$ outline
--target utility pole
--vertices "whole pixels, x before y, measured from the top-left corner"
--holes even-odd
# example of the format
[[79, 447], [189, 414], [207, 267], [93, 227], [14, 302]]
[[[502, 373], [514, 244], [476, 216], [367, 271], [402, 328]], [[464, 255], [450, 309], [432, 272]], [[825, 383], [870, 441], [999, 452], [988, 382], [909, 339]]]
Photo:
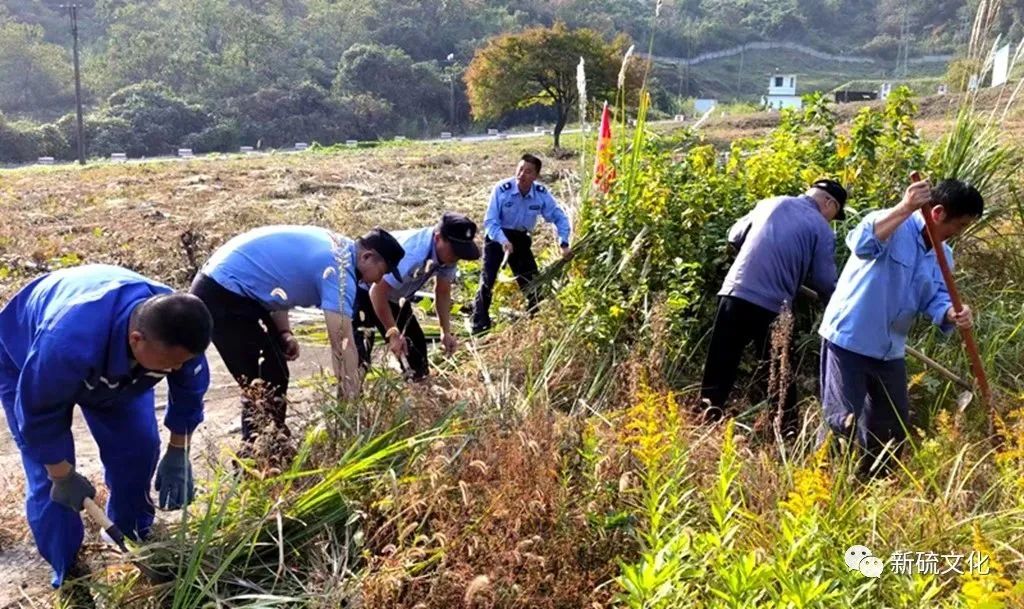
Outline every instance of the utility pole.
[[897, 63], [895, 72], [898, 77], [907, 77], [909, 73], [909, 54], [910, 48], [908, 14], [908, 2], [905, 0], [902, 5], [901, 21], [900, 28], [900, 37], [897, 58]]
[[454, 53], [450, 53], [446, 58], [450, 65], [449, 68], [450, 95], [450, 128], [453, 134], [456, 130], [456, 117], [455, 94], [455, 90], [454, 83], [456, 71], [456, 65], [454, 59]]
[[737, 75], [737, 79], [736, 96], [738, 101], [741, 93], [742, 85], [742, 80], [744, 60], [744, 47], [741, 46], [740, 56], [739, 67]]
[[690, 96], [689, 84], [690, 72], [690, 61], [692, 60], [693, 50], [693, 41], [692, 37], [687, 37], [687, 61], [685, 65], [685, 80], [684, 84], [685, 94], [686, 98]]
[[79, 52], [78, 43], [79, 39], [78, 34], [78, 16], [77, 14], [79, 6], [76, 4], [61, 5], [62, 8], [67, 8], [69, 11], [73, 41], [73, 54], [76, 100], [77, 124], [77, 145], [78, 161], [80, 165], [85, 165], [85, 150], [83, 117], [80, 72]]

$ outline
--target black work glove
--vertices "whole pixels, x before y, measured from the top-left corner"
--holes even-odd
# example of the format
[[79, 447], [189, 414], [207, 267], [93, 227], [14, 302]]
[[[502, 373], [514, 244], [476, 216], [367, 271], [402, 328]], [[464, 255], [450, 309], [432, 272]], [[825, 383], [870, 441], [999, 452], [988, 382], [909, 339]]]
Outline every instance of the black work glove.
[[96, 493], [94, 486], [88, 479], [73, 469], [69, 474], [61, 478], [55, 479], [51, 478], [51, 484], [50, 499], [54, 502], [62, 505], [76, 512], [83, 511], [85, 498], [95, 499]]
[[173, 510], [189, 505], [194, 497], [194, 482], [186, 448], [169, 445], [163, 457], [159, 463], [155, 480], [155, 489], [159, 492], [159, 508]]

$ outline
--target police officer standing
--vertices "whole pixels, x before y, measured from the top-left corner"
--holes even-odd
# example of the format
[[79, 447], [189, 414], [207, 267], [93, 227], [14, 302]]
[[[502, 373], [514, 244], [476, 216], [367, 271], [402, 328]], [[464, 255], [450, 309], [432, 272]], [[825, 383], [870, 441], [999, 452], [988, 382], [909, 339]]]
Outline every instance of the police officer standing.
[[506, 259], [520, 288], [526, 296], [530, 312], [535, 311], [539, 299], [535, 290], [529, 285], [537, 273], [538, 267], [531, 249], [532, 243], [531, 233], [539, 216], [555, 225], [563, 257], [572, 254], [569, 246], [570, 228], [568, 217], [545, 186], [537, 182], [543, 164], [535, 155], [525, 154], [521, 158], [514, 178], [503, 180], [494, 187], [484, 221], [485, 239], [482, 274], [473, 309], [472, 329], [474, 333], [484, 333], [492, 326], [489, 313], [492, 297], [492, 290], [501, 266]]
[[951, 262], [953, 253], [946, 241], [960, 234], [984, 214], [984, 198], [974, 186], [959, 180], [946, 178], [933, 187], [927, 181], [910, 184], [900, 202], [893, 207], [869, 213], [845, 237], [850, 253], [834, 294], [826, 307], [819, 332], [823, 340], [820, 366], [823, 416], [824, 424], [837, 436], [855, 442], [860, 451], [857, 474], [864, 478], [886, 475], [898, 469], [897, 461], [907, 439], [910, 406], [905, 356], [907, 336], [917, 317], [923, 315], [948, 335], [955, 327], [968, 328], [973, 325], [973, 312], [966, 305], [957, 313], [940, 272], [933, 243], [926, 228], [925, 214], [932, 216], [935, 236]]

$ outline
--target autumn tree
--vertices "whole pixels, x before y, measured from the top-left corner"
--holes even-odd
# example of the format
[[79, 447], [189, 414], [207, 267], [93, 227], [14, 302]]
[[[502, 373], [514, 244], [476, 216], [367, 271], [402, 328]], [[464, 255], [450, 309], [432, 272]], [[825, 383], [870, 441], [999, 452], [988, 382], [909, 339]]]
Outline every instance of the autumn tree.
[[561, 133], [578, 101], [576, 74], [580, 57], [585, 61], [587, 95], [592, 98], [613, 98], [620, 66], [629, 41], [623, 34], [608, 42], [596, 31], [588, 29], [569, 30], [562, 22], [550, 27], [537, 27], [493, 38], [475, 54], [465, 76], [472, 113], [477, 120], [495, 119], [507, 112], [537, 104], [554, 106], [557, 114], [553, 144], [558, 147]]

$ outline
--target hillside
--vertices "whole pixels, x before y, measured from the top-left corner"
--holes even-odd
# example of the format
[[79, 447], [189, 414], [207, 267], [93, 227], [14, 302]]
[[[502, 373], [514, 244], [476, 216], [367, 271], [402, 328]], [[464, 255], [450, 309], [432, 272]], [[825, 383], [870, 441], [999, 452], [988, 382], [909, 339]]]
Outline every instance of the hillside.
[[[753, 41], [790, 41], [839, 55], [864, 55], [880, 61], [875, 72], [890, 72], [897, 57], [955, 53], [964, 47], [970, 34], [972, 10], [964, 0], [675, 0], [610, 0], [507, 3], [502, 0], [463, 0], [418, 2], [411, 0], [159, 0], [144, 3], [121, 0], [90, 0], [79, 3], [86, 102], [95, 107], [117, 90], [145, 79], [164, 83], [175, 93], [203, 103], [241, 97], [274, 87], [292, 89], [307, 82], [330, 90], [344, 53], [357, 43], [396, 47], [412, 63], [433, 72], [434, 80], [428, 87], [407, 92], [412, 98], [446, 100], [451, 72], [458, 79], [477, 47], [495, 34], [562, 20], [571, 26], [595, 28], [608, 36], [625, 32], [644, 50], [653, 35], [653, 53], [664, 57], [687, 58]], [[0, 113], [50, 121], [68, 111], [71, 92], [69, 25], [59, 0], [9, 2], [0, 7]], [[738, 67], [735, 58], [706, 73], [696, 69], [692, 86], [743, 97], [757, 94], [762, 87], [756, 73], [788, 68], [789, 57], [770, 54], [763, 66], [750, 63], [736, 79], [718, 74]], [[1012, 4], [1002, 7], [992, 31], [1019, 40], [1023, 7]], [[470, 122], [460, 82], [454, 91], [456, 124], [463, 126]], [[428, 115], [444, 123], [451, 109], [443, 103]], [[861, 71], [842, 64], [839, 75], [847, 80], [861, 76]], [[680, 89], [670, 77], [664, 85], [669, 93]], [[928, 66], [928, 76], [942, 67]]]
[[655, 60], [655, 74], [659, 83], [667, 93], [681, 98], [696, 97], [730, 100], [758, 101], [766, 93], [769, 79], [773, 74], [795, 74], [797, 78], [797, 91], [800, 95], [816, 91], [826, 92], [858, 82], [870, 90], [877, 90], [879, 82], [885, 81], [897, 86], [904, 83], [923, 95], [932, 93], [945, 74], [946, 64], [940, 61], [914, 65], [911, 74], [906, 77], [893, 77], [893, 64], [884, 60], [859, 63], [834, 61], [816, 57], [792, 49], [775, 49], [766, 51], [751, 52], [707, 60], [692, 66], [664, 57]]

